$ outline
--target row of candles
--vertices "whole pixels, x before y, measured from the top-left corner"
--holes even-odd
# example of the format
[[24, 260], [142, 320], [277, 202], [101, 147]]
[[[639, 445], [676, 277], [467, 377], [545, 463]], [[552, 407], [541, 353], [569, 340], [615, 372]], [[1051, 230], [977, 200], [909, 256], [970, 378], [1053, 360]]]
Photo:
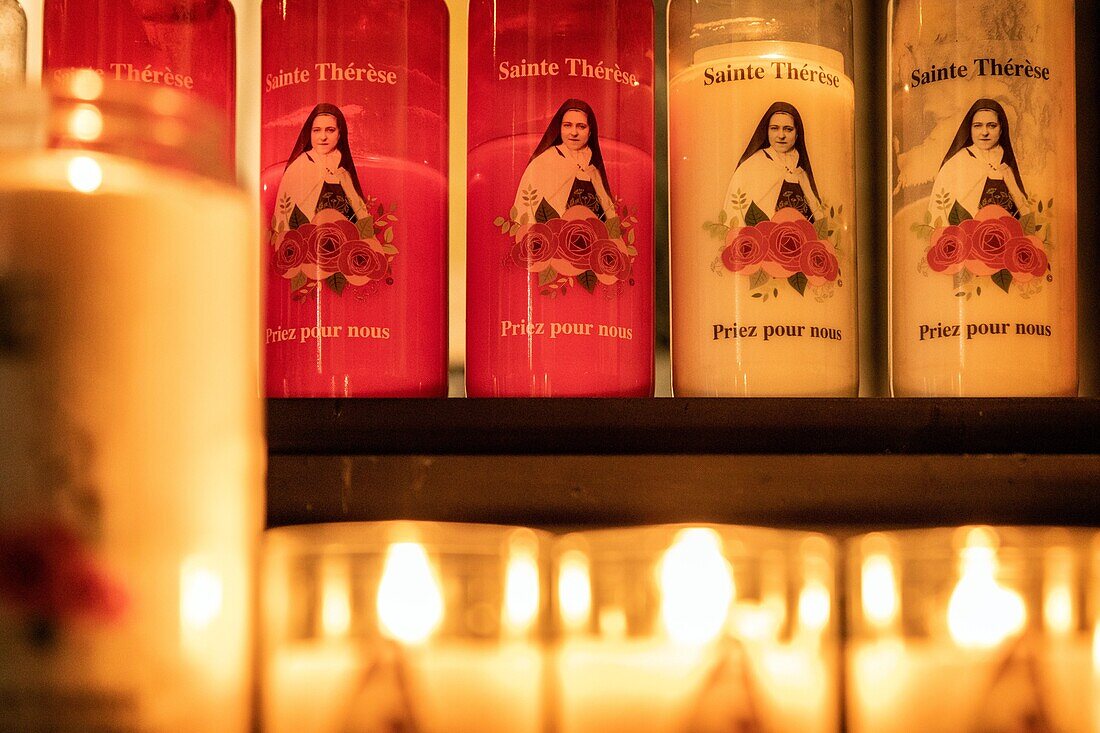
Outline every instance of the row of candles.
[[[266, 538], [261, 643], [263, 728], [270, 733], [395, 731], [438, 733], [602, 732], [627, 730], [645, 733], [837, 731], [842, 722], [855, 733], [934, 731], [938, 733], [1100, 732], [1100, 534], [1095, 530], [971, 527], [875, 533], [852, 538], [841, 552], [831, 538], [813, 533], [734, 526], [660, 526], [587, 531], [556, 537], [522, 527], [392, 522], [321, 525], [272, 529]], [[844, 564], [848, 579], [846, 594], [837, 582]], [[847, 633], [841, 633], [843, 606], [847, 607]]]

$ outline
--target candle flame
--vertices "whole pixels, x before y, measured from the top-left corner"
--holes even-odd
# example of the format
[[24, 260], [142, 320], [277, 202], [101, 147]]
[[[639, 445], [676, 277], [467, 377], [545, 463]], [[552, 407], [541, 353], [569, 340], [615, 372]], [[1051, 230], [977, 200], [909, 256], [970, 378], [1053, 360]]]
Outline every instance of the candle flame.
[[950, 598], [947, 611], [948, 628], [951, 635], [959, 645], [965, 647], [992, 648], [1022, 631], [1026, 623], [1027, 613], [1023, 599], [1018, 593], [998, 583], [996, 579], [998, 564], [996, 553], [997, 536], [990, 528], [974, 528], [967, 533], [966, 545], [960, 552], [960, 578]]
[[540, 581], [537, 557], [537, 540], [531, 530], [517, 530], [510, 542], [511, 547], [506, 574], [505, 609], [505, 626], [515, 633], [522, 633], [529, 630], [538, 616], [540, 600]]
[[339, 563], [334, 557], [331, 563], [325, 568], [322, 578], [321, 601], [321, 632], [326, 637], [333, 638], [347, 635], [351, 625], [350, 573], [346, 563]]
[[190, 558], [182, 564], [180, 580], [180, 616], [182, 625], [186, 630], [194, 632], [206, 630], [219, 616], [223, 608], [224, 586], [221, 575], [207, 563], [195, 558]]
[[735, 590], [730, 565], [723, 556], [720, 537], [712, 529], [692, 528], [681, 531], [663, 557], [660, 569], [661, 613], [666, 630], [673, 639], [686, 644], [703, 644], [717, 637], [725, 623], [735, 596]]
[[84, 193], [91, 193], [95, 191], [101, 186], [103, 179], [102, 169], [97, 161], [87, 156], [76, 156], [70, 160], [67, 169], [67, 177], [70, 184], [75, 190]]
[[831, 592], [821, 581], [813, 580], [807, 582], [801, 590], [799, 595], [798, 612], [798, 619], [801, 626], [804, 630], [812, 632], [822, 632], [827, 627], [831, 616]]
[[103, 118], [101, 112], [96, 106], [89, 104], [81, 104], [76, 106], [70, 115], [68, 122], [69, 132], [75, 139], [86, 142], [96, 141], [103, 132]]
[[419, 543], [402, 542], [393, 544], [388, 548], [378, 592], [377, 609], [382, 631], [386, 636], [408, 644], [420, 643], [428, 639], [440, 625], [444, 612], [442, 592], [433, 574], [427, 553]]
[[588, 557], [581, 550], [571, 550], [564, 553], [559, 560], [558, 581], [559, 611], [563, 624], [568, 628], [575, 630], [585, 628], [591, 614], [592, 596]]
[[896, 575], [892, 559], [884, 553], [875, 553], [865, 557], [862, 564], [861, 581], [861, 598], [864, 616], [869, 623], [881, 629], [890, 628], [898, 618], [900, 602]]

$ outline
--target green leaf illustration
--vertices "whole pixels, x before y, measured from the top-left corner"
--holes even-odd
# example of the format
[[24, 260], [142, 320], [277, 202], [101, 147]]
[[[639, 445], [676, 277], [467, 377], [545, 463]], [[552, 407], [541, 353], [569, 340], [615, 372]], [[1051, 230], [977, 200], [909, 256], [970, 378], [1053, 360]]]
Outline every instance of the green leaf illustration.
[[631, 245], [635, 244], [636, 237], [635, 233], [633, 229], [627, 231], [626, 238], [626, 242]]
[[387, 228], [383, 236], [384, 242], [387, 244], [392, 243], [394, 237], [394, 233], [392, 228]]
[[555, 209], [544, 199], [543, 199], [535, 213], [535, 218], [536, 222], [543, 223], [552, 219], [559, 218], [561, 217]]
[[614, 239], [618, 238], [622, 236], [622, 231], [621, 220], [618, 218], [614, 218], [607, 220], [606, 225], [609, 238]]
[[1027, 213], [1020, 221], [1021, 226], [1025, 234], [1033, 234], [1037, 231], [1036, 224], [1036, 217], [1034, 213]]
[[930, 224], [932, 219], [932, 215], [930, 210], [925, 210], [923, 220], [924, 224]]
[[509, 218], [513, 221], [517, 220], [518, 214], [518, 209], [513, 206], [510, 210], [509, 214]]
[[505, 222], [505, 218], [499, 216], [494, 218], [493, 222], [494, 226], [498, 227], [502, 226]]
[[787, 280], [793, 289], [797, 291], [800, 295], [804, 295], [805, 289], [808, 283], [806, 276], [801, 272], [797, 272], [789, 277]]
[[767, 215], [753, 202], [751, 202], [745, 215], [746, 225], [749, 226], [754, 226], [763, 221], [768, 221], [769, 219]]
[[725, 224], [728, 218], [726, 211], [723, 209], [719, 214], [718, 220], [720, 224]]
[[551, 267], [548, 267], [539, 274], [539, 285], [542, 286], [552, 283], [559, 277], [558, 273]]
[[953, 225], [957, 225], [966, 220], [972, 219], [974, 217], [956, 200], [950, 212], [948, 219], [949, 224]]
[[590, 293], [594, 292], [595, 289], [598, 282], [596, 275], [593, 270], [588, 270], [577, 276], [577, 282]]
[[953, 277], [953, 284], [955, 289], [958, 289], [973, 279], [973, 275], [970, 271], [964, 268], [958, 272]]
[[1038, 203], [1037, 209], [1039, 213], [1042, 213], [1044, 209], [1044, 203], [1041, 199]]
[[326, 284], [340, 296], [347, 284], [347, 279], [342, 273], [337, 272], [325, 280]]
[[303, 273], [299, 272], [290, 280], [290, 290], [293, 292], [298, 290], [305, 286], [307, 282], [307, 278]]
[[768, 283], [771, 278], [763, 269], [760, 269], [751, 275], [749, 281], [750, 289], [756, 289]]
[[1009, 288], [1013, 280], [1012, 275], [1007, 269], [1002, 269], [991, 276], [992, 281], [1005, 292], [1009, 293]]
[[374, 221], [373, 218], [368, 216], [356, 222], [356, 226], [360, 236], [363, 239], [369, 239], [375, 235]]
[[814, 229], [819, 239], [825, 239], [828, 235], [828, 220], [824, 219], [819, 219], [814, 224]]
[[382, 247], [383, 252], [389, 255], [395, 255], [399, 253], [399, 251], [396, 247], [391, 244], [383, 244]]
[[309, 220], [299, 208], [295, 206], [291, 214], [289, 221], [289, 228], [293, 230], [298, 228], [310, 222]]

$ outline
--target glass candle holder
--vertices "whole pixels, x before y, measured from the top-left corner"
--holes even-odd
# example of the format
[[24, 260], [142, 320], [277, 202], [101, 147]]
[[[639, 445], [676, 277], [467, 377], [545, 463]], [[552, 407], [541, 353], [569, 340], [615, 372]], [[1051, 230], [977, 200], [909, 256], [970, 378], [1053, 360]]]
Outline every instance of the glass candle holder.
[[0, 85], [13, 83], [20, 84], [25, 80], [27, 41], [27, 19], [25, 13], [18, 0], [0, 0]]
[[669, 7], [669, 158], [672, 390], [679, 396], [856, 396], [859, 376], [856, 305], [855, 166], [852, 8], [850, 0], [671, 0]]
[[891, 93], [890, 134], [892, 155], [890, 237], [890, 366], [893, 393], [897, 396], [1068, 396], [1077, 394], [1077, 223], [1074, 0], [1028, 0], [1016, 3], [955, 0], [890, 0], [889, 88]]
[[542, 635], [548, 618], [545, 536], [529, 529], [480, 525], [386, 522], [333, 524], [282, 528], [268, 531], [265, 545], [262, 656], [264, 730], [271, 732], [426, 731], [433, 733], [534, 733], [542, 730], [544, 686]]
[[940, 733], [1015, 733], [1021, 731], [1058, 731], [1062, 733], [1094, 733], [1100, 729], [1100, 643], [1096, 634], [1100, 600], [1100, 531], [1074, 529], [964, 527], [871, 534], [851, 540], [849, 558], [851, 639], [847, 654], [849, 730], [855, 733], [903, 733], [934, 730]]
[[263, 462], [262, 404], [257, 395], [255, 263], [244, 243], [255, 229], [245, 195], [234, 186], [217, 116], [195, 100], [172, 90], [114, 87], [87, 70], [54, 87], [50, 96], [9, 90], [0, 113], [0, 409], [0, 602], [0, 730], [246, 733], [250, 724], [253, 565], [262, 524]]
[[838, 637], [834, 587], [835, 552], [831, 541], [817, 534], [728, 526], [657, 526], [578, 533], [562, 538], [554, 547], [555, 621], [558, 640], [555, 656], [557, 729], [563, 733], [597, 733], [626, 730], [648, 733], [700, 733], [711, 731], [835, 732], [838, 722]]

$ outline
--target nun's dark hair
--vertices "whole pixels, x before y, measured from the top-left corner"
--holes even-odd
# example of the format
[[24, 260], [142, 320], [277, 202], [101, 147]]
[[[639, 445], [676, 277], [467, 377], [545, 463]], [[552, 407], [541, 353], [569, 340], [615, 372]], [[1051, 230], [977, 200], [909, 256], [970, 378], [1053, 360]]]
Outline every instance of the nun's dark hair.
[[794, 148], [799, 154], [799, 165], [806, 174], [815, 197], [820, 199], [805, 141], [805, 129], [801, 116], [798, 111], [792, 104], [781, 101], [776, 101], [770, 106], [761, 119], [737, 165], [738, 169], [748, 159], [757, 152], [770, 146], [768, 129], [772, 116], [778, 113], [786, 114], [792, 117], [796, 133]]
[[1001, 131], [998, 143], [1003, 149], [1002, 162], [1008, 165], [1012, 172], [1020, 190], [1026, 198], [1026, 190], [1024, 186], [1010, 137], [1008, 120], [1003, 106], [995, 100], [982, 98], [976, 101], [971, 107], [964, 118], [941, 164], [940, 169], [957, 153], [973, 144], [972, 133], [972, 126], [975, 115], [980, 111], [985, 110], [994, 112], [998, 119]]
[[596, 168], [600, 175], [604, 188], [610, 200], [614, 200], [611, 192], [599, 143], [598, 126], [595, 114], [590, 105], [579, 99], [571, 98], [563, 102], [551, 120], [540, 142], [529, 159], [529, 163], [550, 148], [562, 144], [561, 126], [566, 113], [571, 110], [580, 111], [586, 115], [589, 128], [588, 146], [592, 153], [591, 162]]

